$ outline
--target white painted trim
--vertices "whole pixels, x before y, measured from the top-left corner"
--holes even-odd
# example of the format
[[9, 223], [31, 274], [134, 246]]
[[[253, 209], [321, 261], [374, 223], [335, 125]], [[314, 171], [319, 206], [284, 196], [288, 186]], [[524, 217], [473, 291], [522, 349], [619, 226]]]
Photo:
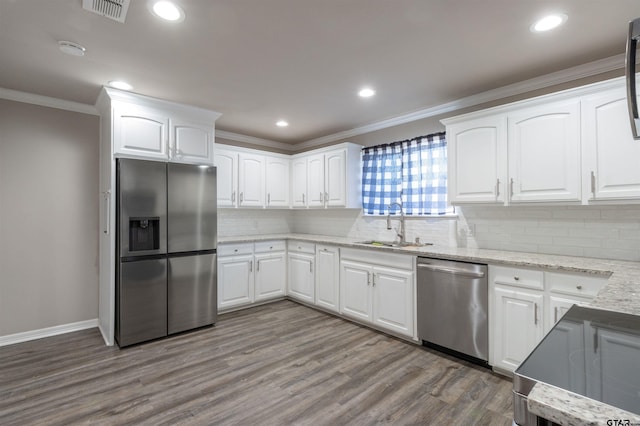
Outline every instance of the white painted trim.
[[93, 115], [99, 115], [98, 110], [92, 105], [69, 101], [56, 98], [8, 89], [0, 87], [0, 99], [4, 99], [31, 104], [59, 109], [75, 112]]
[[289, 151], [294, 151], [298, 149], [298, 146], [295, 144], [291, 144], [264, 139], [245, 135], [227, 131], [216, 129], [215, 136], [223, 139], [246, 143], [258, 146], [262, 146]]
[[8, 335], [4, 336], [0, 336], [0, 347], [24, 342], [53, 336], [86, 329], [98, 327], [98, 319], [92, 319], [78, 322], [60, 325], [51, 327]]
[[505, 86], [453, 101], [373, 123], [330, 135], [306, 141], [295, 145], [295, 149], [305, 149], [379, 130], [465, 108], [553, 86], [623, 68], [625, 54], [610, 57], [531, 79]]

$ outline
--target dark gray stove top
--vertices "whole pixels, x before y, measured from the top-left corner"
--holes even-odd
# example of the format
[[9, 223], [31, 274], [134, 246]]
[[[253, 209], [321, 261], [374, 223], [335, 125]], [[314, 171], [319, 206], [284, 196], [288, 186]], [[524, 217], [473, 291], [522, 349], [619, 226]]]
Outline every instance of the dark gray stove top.
[[640, 415], [640, 316], [576, 306], [574, 305], [551, 330], [523, 363], [516, 369], [514, 377], [514, 390], [526, 396], [536, 382], [543, 382]]

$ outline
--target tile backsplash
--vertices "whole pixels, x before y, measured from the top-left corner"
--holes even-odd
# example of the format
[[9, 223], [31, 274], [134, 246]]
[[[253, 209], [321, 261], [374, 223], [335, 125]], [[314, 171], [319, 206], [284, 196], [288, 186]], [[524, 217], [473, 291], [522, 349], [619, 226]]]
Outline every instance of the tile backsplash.
[[[640, 205], [629, 205], [619, 206], [607, 205], [603, 206], [465, 206], [458, 209], [458, 217], [442, 218], [408, 218], [406, 222], [407, 240], [412, 241], [418, 236], [422, 242], [430, 242], [440, 246], [482, 248], [526, 252], [568, 255], [623, 260], [640, 261]], [[284, 233], [290, 232], [350, 237], [357, 239], [393, 240], [396, 235], [394, 230], [386, 230], [386, 217], [365, 216], [357, 209], [315, 210], [253, 210], [219, 209], [219, 236]], [[394, 229], [399, 226], [399, 219], [393, 217], [391, 223]], [[473, 235], [469, 235], [468, 229], [473, 230]]]

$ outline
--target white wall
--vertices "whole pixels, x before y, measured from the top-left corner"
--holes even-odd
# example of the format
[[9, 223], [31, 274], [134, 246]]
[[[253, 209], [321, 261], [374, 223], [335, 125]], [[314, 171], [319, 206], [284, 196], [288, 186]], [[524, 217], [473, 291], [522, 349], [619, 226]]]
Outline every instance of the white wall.
[[98, 117], [4, 100], [0, 100], [0, 336], [93, 319], [97, 318], [98, 292], [97, 236], [98, 232]]

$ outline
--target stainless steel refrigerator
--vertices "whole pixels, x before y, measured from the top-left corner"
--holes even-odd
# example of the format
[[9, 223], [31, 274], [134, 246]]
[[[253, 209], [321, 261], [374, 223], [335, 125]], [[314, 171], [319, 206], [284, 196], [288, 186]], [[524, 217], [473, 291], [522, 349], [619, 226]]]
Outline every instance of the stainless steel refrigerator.
[[117, 212], [116, 321], [115, 328], [118, 345], [123, 347], [215, 323], [217, 316], [217, 285], [216, 256], [217, 228], [216, 171], [213, 166], [202, 166], [129, 159], [117, 159]]

